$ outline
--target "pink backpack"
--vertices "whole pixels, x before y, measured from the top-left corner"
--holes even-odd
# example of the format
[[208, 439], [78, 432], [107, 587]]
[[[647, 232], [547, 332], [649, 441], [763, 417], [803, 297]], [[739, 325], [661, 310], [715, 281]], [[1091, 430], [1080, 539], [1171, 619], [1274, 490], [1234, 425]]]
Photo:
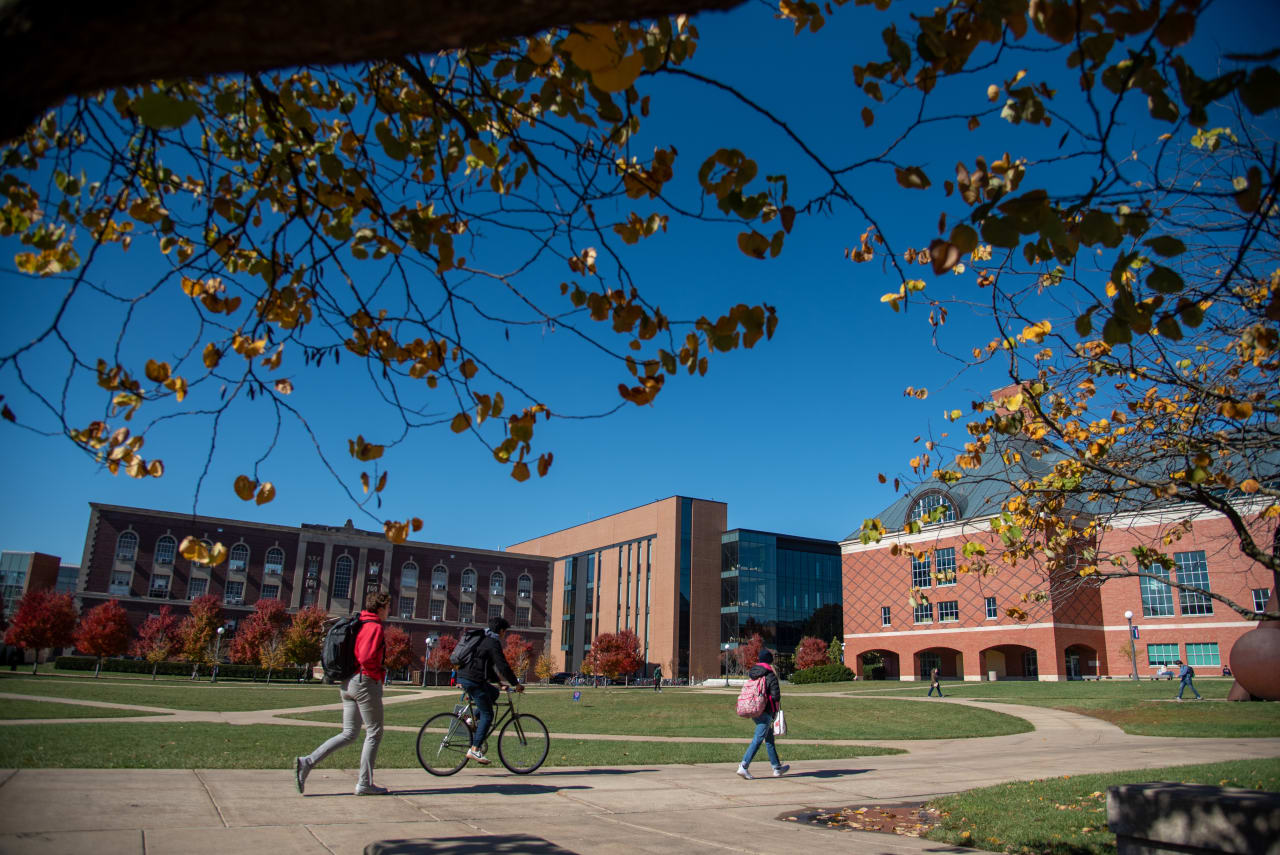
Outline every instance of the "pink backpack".
[[736, 704], [736, 712], [738, 716], [752, 718], [759, 716], [765, 711], [768, 701], [766, 686], [767, 674], [758, 678], [747, 681], [742, 688]]

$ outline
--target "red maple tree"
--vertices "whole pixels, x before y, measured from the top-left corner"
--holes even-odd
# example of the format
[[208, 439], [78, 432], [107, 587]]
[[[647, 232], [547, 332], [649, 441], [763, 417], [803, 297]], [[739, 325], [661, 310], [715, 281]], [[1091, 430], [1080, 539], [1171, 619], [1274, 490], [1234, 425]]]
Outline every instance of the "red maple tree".
[[738, 661], [743, 671], [746, 672], [758, 662], [760, 652], [764, 645], [764, 641], [762, 637], [759, 633], [754, 633], [746, 644], [740, 645], [737, 649]]
[[419, 666], [422, 661], [422, 657], [414, 652], [409, 635], [397, 626], [388, 626], [384, 632], [385, 648], [384, 665], [388, 671], [397, 671], [407, 668], [413, 668]]
[[217, 629], [223, 625], [221, 603], [215, 594], [207, 594], [193, 600], [189, 609], [190, 613], [182, 622], [179, 628], [183, 658], [193, 663], [193, 679], [201, 664], [212, 666], [215, 658]]
[[159, 663], [166, 661], [178, 653], [180, 648], [179, 625], [179, 618], [173, 614], [169, 605], [164, 605], [158, 614], [148, 616], [138, 628], [138, 638], [131, 644], [130, 655], [139, 656], [153, 665], [152, 677], [155, 681]]
[[451, 671], [453, 667], [449, 659], [460, 640], [457, 636], [449, 635], [441, 635], [432, 649], [427, 661], [427, 668], [437, 672], [444, 671]]
[[39, 651], [46, 648], [69, 646], [72, 642], [77, 618], [73, 597], [70, 593], [56, 593], [49, 589], [33, 589], [24, 594], [19, 603], [4, 637], [5, 643], [36, 652], [36, 661], [33, 665], [33, 675], [38, 673]]
[[508, 632], [504, 640], [503, 651], [505, 658], [518, 678], [522, 681], [526, 679], [528, 670], [533, 660], [533, 644], [517, 633]]
[[291, 623], [284, 636], [283, 647], [287, 660], [303, 666], [310, 666], [321, 658], [324, 635], [324, 623], [327, 617], [326, 612], [318, 606], [313, 605], [302, 608], [294, 615]]
[[262, 653], [265, 646], [270, 645], [274, 648], [279, 644], [290, 624], [290, 617], [284, 604], [279, 599], [266, 599], [257, 601], [254, 613], [240, 623], [229, 649], [229, 657], [232, 662], [251, 664], [261, 664], [270, 671], [270, 667], [262, 661]]
[[795, 656], [797, 670], [828, 664], [828, 644], [823, 640], [813, 637], [803, 637], [798, 645]]
[[624, 630], [618, 633], [607, 633], [599, 635], [593, 640], [591, 649], [584, 661], [584, 670], [590, 667], [589, 673], [602, 675], [613, 679], [638, 671], [643, 665], [638, 638], [631, 630]]
[[132, 634], [132, 629], [126, 612], [116, 599], [112, 599], [87, 611], [82, 617], [73, 635], [74, 644], [78, 650], [97, 657], [95, 668], [95, 679], [99, 676], [103, 660], [107, 657], [121, 655], [127, 651]]

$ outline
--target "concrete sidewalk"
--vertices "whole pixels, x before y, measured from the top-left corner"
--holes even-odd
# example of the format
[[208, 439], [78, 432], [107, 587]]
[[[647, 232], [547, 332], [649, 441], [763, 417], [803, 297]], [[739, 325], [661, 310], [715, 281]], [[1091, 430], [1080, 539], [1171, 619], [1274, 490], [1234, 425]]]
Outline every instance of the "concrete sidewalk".
[[[1029, 719], [1036, 731], [1000, 737], [903, 743], [912, 753], [841, 761], [800, 761], [785, 778], [738, 779], [731, 764], [547, 769], [523, 778], [500, 768], [467, 768], [451, 778], [434, 778], [417, 769], [378, 769], [376, 781], [394, 792], [386, 797], [353, 797], [355, 771], [319, 767], [309, 777], [305, 797], [294, 790], [292, 770], [103, 770], [28, 769], [0, 771], [0, 852], [21, 855], [152, 855], [248, 852], [276, 855], [374, 852], [389, 855], [416, 853], [531, 853], [539, 855], [651, 852], [776, 853], [827, 849], [881, 855], [971, 851], [906, 837], [827, 830], [779, 820], [780, 816], [808, 808], [915, 801], [1003, 781], [1280, 755], [1280, 739], [1178, 739], [1129, 736], [1106, 722], [1053, 709], [949, 700], [986, 707]], [[752, 768], [768, 774], [768, 764], [761, 756]]]

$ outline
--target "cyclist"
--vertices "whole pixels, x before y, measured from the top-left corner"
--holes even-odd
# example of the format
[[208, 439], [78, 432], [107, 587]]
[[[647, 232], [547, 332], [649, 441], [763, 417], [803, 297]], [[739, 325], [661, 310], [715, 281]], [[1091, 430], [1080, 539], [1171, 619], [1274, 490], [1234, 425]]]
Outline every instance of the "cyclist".
[[508, 621], [500, 616], [489, 619], [487, 628], [468, 631], [467, 636], [483, 635], [467, 662], [458, 668], [457, 681], [471, 697], [477, 710], [476, 728], [466, 757], [486, 766], [491, 762], [481, 751], [494, 717], [494, 705], [499, 696], [500, 689], [492, 682], [504, 682], [519, 692], [525, 691], [505, 658], [502, 647], [502, 641], [510, 625]]

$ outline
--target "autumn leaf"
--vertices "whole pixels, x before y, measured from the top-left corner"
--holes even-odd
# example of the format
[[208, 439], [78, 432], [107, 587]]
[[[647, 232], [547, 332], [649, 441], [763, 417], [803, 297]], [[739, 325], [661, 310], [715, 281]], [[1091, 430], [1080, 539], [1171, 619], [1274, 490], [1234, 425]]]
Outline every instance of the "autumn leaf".
[[256, 488], [256, 482], [242, 474], [237, 477], [234, 482], [234, 491], [239, 498], [246, 501], [252, 499]]
[[276, 491], [274, 485], [270, 482], [264, 482], [259, 488], [255, 500], [256, 504], [261, 505], [271, 502], [276, 497]]

